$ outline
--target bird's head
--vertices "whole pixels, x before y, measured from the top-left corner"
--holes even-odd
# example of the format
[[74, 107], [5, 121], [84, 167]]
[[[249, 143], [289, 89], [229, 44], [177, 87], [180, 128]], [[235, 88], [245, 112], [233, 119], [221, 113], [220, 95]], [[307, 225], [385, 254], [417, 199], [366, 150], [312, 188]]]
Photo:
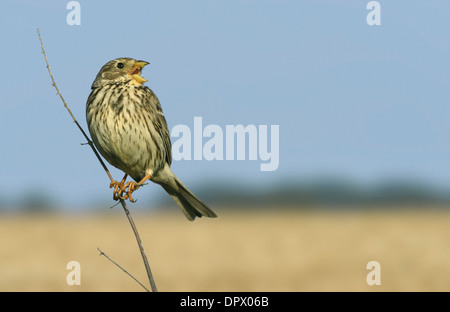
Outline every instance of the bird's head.
[[140, 84], [149, 81], [140, 75], [143, 68], [150, 63], [141, 60], [137, 60], [130, 58], [119, 58], [110, 61], [103, 66], [99, 72], [92, 86], [92, 87], [96, 87], [105, 84], [117, 83], [126, 82], [130, 82]]

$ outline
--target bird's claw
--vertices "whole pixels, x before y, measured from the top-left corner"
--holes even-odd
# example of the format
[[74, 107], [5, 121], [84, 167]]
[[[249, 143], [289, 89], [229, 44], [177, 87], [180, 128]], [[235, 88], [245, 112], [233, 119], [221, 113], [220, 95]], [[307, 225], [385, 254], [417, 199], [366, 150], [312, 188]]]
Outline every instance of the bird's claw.
[[113, 195], [113, 199], [116, 200], [122, 199], [123, 200], [131, 200], [129, 201], [133, 203], [137, 201], [130, 195], [141, 186], [144, 184], [139, 184], [133, 181], [128, 182], [125, 184], [122, 182], [114, 181], [110, 183], [110, 188], [114, 188]]
[[125, 191], [126, 194], [126, 188], [123, 182], [114, 181], [110, 183], [110, 188], [114, 188], [113, 193], [113, 199], [115, 200], [124, 199], [122, 195]]
[[125, 175], [121, 182], [113, 181], [111, 182], [110, 187], [111, 188], [115, 187], [114, 188], [113, 195], [113, 199], [117, 201], [118, 200], [129, 200], [133, 203], [137, 201], [133, 199], [132, 194], [135, 190], [139, 189], [139, 188], [147, 183], [144, 182], [152, 178], [150, 174], [146, 174], [139, 182], [131, 181], [125, 183], [127, 177], [127, 173]]

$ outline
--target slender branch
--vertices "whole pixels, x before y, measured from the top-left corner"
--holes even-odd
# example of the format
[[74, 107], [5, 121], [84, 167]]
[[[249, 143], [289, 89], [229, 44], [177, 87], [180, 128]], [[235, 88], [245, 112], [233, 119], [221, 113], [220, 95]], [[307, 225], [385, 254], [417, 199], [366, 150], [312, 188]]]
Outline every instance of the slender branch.
[[140, 249], [143, 260], [147, 273], [150, 284], [153, 292], [157, 292], [156, 284], [155, 283], [151, 270], [147, 257], [138, 232], [135, 224], [128, 209], [124, 200], [120, 199], [121, 205], [122, 203], [123, 208], [135, 235], [138, 245]]
[[79, 124], [74, 116], [71, 111], [65, 100], [60, 92], [58, 88], [51, 72], [46, 53], [44, 47], [40, 32], [38, 27], [37, 30], [38, 35], [41, 45], [41, 49], [45, 59], [47, 69], [50, 77], [52, 81], [52, 85], [56, 90], [64, 105], [71, 117], [73, 121], [77, 126], [82, 133], [85, 138], [99, 161], [110, 179], [112, 183], [114, 180], [112, 176], [94, 146], [93, 143]]
[[[98, 160], [107, 174], [111, 182], [115, 181], [112, 176], [105, 164], [101, 158], [93, 143], [79, 124], [74, 116], [71, 111], [58, 88], [51, 72], [46, 53], [44, 47], [39, 28], [37, 28], [38, 35], [41, 45], [42, 52], [44, 56], [48, 72], [50, 77], [52, 81], [52, 86], [55, 88], [65, 107], [69, 113], [73, 121], [81, 132], [87, 141]], [[149, 280], [153, 293], [157, 291], [157, 290], [147, 257], [140, 238], [138, 231], [136, 227], [129, 211], [124, 200], [120, 198], [120, 202], [128, 219], [133, 231], [135, 236], [142, 256]], [[128, 273], [118, 265], [110, 259], [104, 253], [99, 251], [104, 255], [111, 261], [121, 268], [124, 272]], [[143, 285], [135, 279], [142, 287]]]
[[111, 262], [119, 268], [133, 279], [148, 292], [150, 291], [141, 283], [132, 275], [113, 260], [101, 250], [98, 248], [96, 249], [100, 252], [100, 256], [104, 256], [105, 257]]

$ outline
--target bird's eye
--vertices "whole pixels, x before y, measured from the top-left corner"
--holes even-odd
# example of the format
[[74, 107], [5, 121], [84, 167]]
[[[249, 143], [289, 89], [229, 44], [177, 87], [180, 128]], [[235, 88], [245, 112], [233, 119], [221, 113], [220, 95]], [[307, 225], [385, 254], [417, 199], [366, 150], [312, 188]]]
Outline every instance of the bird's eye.
[[120, 62], [118, 63], [117, 64], [117, 68], [122, 69], [124, 66], [124, 64]]

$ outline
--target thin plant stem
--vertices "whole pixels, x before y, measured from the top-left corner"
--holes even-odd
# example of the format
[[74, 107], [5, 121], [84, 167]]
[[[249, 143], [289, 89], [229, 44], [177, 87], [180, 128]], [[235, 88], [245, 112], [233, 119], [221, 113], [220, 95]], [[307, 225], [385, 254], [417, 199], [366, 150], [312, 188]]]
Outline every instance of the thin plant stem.
[[133, 279], [142, 287], [148, 292], [150, 291], [141, 283], [132, 275], [126, 270], [121, 266], [113, 260], [99, 248], [96, 249], [100, 252], [100, 256], [104, 256], [105, 257], [111, 262], [115, 265], [125, 273], [131, 277]]
[[[56, 89], [57, 93], [71, 117], [73, 121], [84, 136], [95, 155], [102, 166], [104, 170], [107, 174], [111, 182], [115, 181], [112, 176], [107, 167], [101, 158], [93, 143], [87, 135], [74, 116], [58, 88], [56, 83], [51, 72], [44, 46], [39, 29], [37, 27], [37, 32], [41, 45], [41, 49], [45, 59], [47, 69], [52, 82], [52, 86]], [[139, 233], [125, 202], [122, 198], [120, 202], [130, 224], [137, 241], [143, 260], [147, 273], [151, 287], [153, 292], [157, 292], [157, 290], [148, 260], [140, 238]], [[131, 275], [123, 269], [119, 266], [123, 270], [129, 275]], [[137, 280], [133, 276], [133, 279]]]
[[37, 30], [38, 35], [41, 45], [41, 49], [45, 59], [47, 69], [50, 77], [52, 81], [52, 86], [56, 89], [57, 93], [71, 117], [73, 121], [77, 126], [87, 141], [92, 150], [110, 179], [112, 183], [114, 180], [111, 174], [95, 148], [94, 144], [93, 143], [87, 135], [74, 116], [71, 111], [64, 98], [60, 92], [58, 88], [51, 72], [46, 53], [44, 47], [40, 32], [38, 27]]
[[129, 211], [126, 205], [125, 200], [121, 199], [120, 200], [126, 215], [135, 235], [138, 245], [140, 249], [143, 260], [147, 273], [150, 284], [153, 292], [157, 292], [156, 284], [155, 283], [147, 257], [138, 232], [137, 228]]

